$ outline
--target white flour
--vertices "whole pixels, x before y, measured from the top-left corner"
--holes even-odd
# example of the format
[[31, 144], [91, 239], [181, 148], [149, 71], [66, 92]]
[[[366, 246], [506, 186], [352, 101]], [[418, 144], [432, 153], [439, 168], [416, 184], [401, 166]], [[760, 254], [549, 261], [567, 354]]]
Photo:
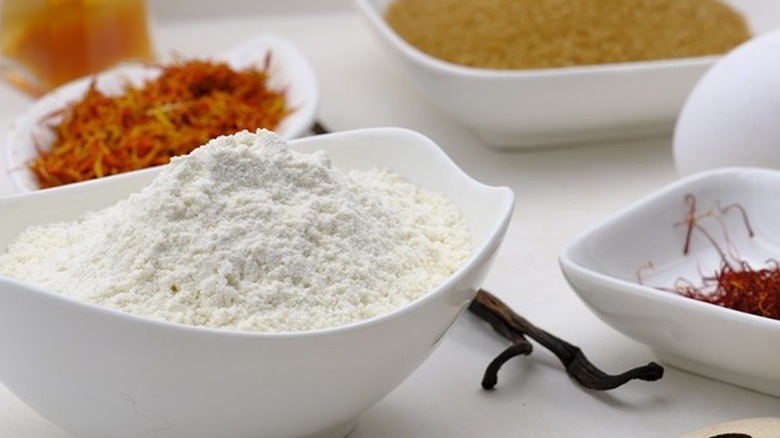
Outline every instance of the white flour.
[[331, 166], [326, 153], [305, 154], [293, 152], [274, 133], [261, 131], [217, 138], [187, 156], [174, 159], [147, 188], [109, 208], [86, 215], [80, 221], [33, 227], [21, 234], [0, 257], [0, 273], [81, 299], [139, 315], [190, 325], [249, 331], [298, 331], [338, 326], [375, 316], [414, 300], [443, 281], [463, 263], [471, 249], [470, 237], [459, 211], [444, 197], [422, 190], [393, 173], [381, 170], [345, 173]]

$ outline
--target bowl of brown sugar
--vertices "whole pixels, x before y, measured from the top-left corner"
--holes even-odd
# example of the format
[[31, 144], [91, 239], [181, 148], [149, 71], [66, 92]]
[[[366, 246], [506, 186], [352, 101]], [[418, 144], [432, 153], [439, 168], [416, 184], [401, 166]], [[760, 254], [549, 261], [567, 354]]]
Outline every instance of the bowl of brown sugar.
[[472, 128], [485, 145], [505, 149], [536, 148], [670, 133], [680, 108], [693, 86], [717, 58], [759, 33], [780, 26], [780, 4], [750, 0], [533, 0], [356, 0], [357, 6], [380, 41], [400, 62], [408, 77], [420, 94], [456, 121]]

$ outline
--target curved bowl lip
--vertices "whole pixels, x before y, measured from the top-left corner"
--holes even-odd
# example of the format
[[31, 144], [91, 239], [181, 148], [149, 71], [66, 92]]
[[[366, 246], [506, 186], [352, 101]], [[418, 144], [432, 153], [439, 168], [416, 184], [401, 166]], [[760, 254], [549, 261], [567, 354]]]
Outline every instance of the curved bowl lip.
[[464, 66], [436, 58], [414, 47], [401, 37], [386, 23], [381, 14], [370, 0], [354, 0], [360, 10], [375, 30], [393, 47], [406, 58], [419, 65], [444, 75], [455, 76], [471, 79], [500, 80], [513, 80], [546, 79], [561, 77], [580, 76], [597, 76], [645, 71], [653, 71], [680, 68], [707, 68], [723, 56], [716, 55], [631, 62], [571, 66], [567, 67], [530, 69], [521, 70], [517, 69], [493, 69]]
[[[602, 293], [612, 295], [619, 293], [629, 294], [641, 300], [655, 301], [671, 306], [681, 307], [693, 313], [711, 318], [727, 319], [734, 323], [780, 333], [780, 321], [743, 312], [703, 302], [649, 286], [613, 277], [585, 267], [576, 261], [574, 253], [577, 249], [585, 245], [594, 233], [607, 229], [621, 221], [624, 216], [643, 207], [647, 204], [658, 199], [665, 198], [684, 191], [686, 187], [692, 184], [718, 178], [732, 178], [739, 175], [759, 176], [780, 181], [780, 172], [765, 168], [749, 167], [727, 167], [697, 173], [677, 180], [638, 200], [608, 217], [604, 220], [577, 235], [563, 246], [559, 256], [559, 264], [564, 274], [575, 274], [582, 277], [588, 277], [599, 283], [610, 285], [612, 287], [601, 290]], [[592, 304], [588, 294], [572, 287], [575, 293], [590, 306], [599, 309]]]
[[[490, 186], [476, 180], [466, 173], [435, 143], [429, 138], [420, 133], [405, 128], [387, 127], [385, 128], [366, 128], [332, 133], [289, 141], [290, 148], [294, 149], [296, 144], [315, 141], [319, 138], [333, 138], [369, 135], [392, 135], [414, 141], [438, 155], [441, 164], [470, 185], [485, 191], [493, 192], [501, 196], [501, 209], [496, 212], [494, 222], [484, 240], [475, 245], [468, 259], [449, 277], [445, 281], [416, 300], [386, 313], [367, 319], [346, 325], [328, 328], [304, 331], [256, 332], [229, 330], [197, 326], [192, 326], [147, 318], [91, 303], [50, 291], [36, 285], [20, 281], [0, 274], [0, 287], [4, 283], [23, 288], [46, 297], [136, 324], [143, 324], [166, 330], [178, 331], [187, 334], [265, 339], [283, 339], [337, 335], [381, 325], [390, 320], [394, 320], [436, 298], [461, 280], [471, 271], [481, 264], [486, 262], [490, 255], [488, 251], [491, 246], [502, 238], [510, 222], [514, 206], [514, 192], [505, 186]], [[5, 198], [22, 198], [40, 196], [52, 196], [58, 191], [71, 191], [85, 188], [92, 184], [104, 184], [110, 180], [103, 178], [82, 183], [56, 187], [48, 190], [14, 194]], [[159, 172], [163, 166], [158, 166], [140, 171], [118, 175], [113, 180], [119, 183], [119, 178], [139, 178], [145, 173]]]
[[[295, 111], [283, 119], [277, 129], [282, 137], [288, 140], [300, 137], [312, 126], [320, 105], [320, 86], [312, 65], [291, 42], [277, 35], [268, 33], [256, 35], [242, 42], [219, 55], [199, 58], [227, 62], [233, 66], [255, 64], [263, 59], [250, 58], [249, 54], [263, 56], [267, 53], [271, 54], [271, 74], [270, 81], [282, 80], [274, 76], [274, 71], [281, 68], [293, 74], [283, 79], [289, 83], [272, 84], [276, 87], [287, 90], [289, 99], [290, 81], [294, 82], [293, 89], [297, 91], [298, 99], [290, 103]], [[150, 65], [131, 63], [117, 66], [107, 70], [73, 80], [50, 91], [32, 103], [30, 107], [13, 121], [6, 136], [5, 147], [7, 170], [18, 191], [23, 192], [46, 190], [35, 186], [35, 182], [30, 172], [26, 169], [24, 160], [29, 156], [24, 152], [35, 147], [32, 143], [18, 141], [17, 137], [28, 137], [32, 132], [25, 134], [19, 131], [25, 120], [44, 110], [43, 114], [59, 109], [57, 100], [67, 99], [72, 100], [69, 96], [82, 94], [91, 81], [103, 78], [117, 82], [124, 77], [143, 79], [153, 76], [158, 69], [154, 64]], [[124, 174], [147, 171], [149, 168], [103, 177], [114, 178]], [[261, 49], [263, 53], [251, 53]]]

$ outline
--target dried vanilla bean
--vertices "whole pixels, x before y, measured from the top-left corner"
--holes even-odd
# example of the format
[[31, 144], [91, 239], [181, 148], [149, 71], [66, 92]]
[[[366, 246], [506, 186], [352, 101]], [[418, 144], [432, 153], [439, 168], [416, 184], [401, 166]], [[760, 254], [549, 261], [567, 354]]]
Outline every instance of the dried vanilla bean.
[[312, 133], [312, 134], [317, 135], [330, 133], [331, 131], [319, 120], [315, 120], [313, 124], [310, 129]]
[[513, 344], [493, 360], [487, 368], [483, 376], [482, 385], [484, 389], [493, 389], [497, 383], [497, 374], [502, 365], [512, 358], [519, 355], [530, 355], [532, 346], [525, 336], [537, 342], [555, 354], [564, 366], [568, 375], [583, 387], [594, 390], [608, 390], [616, 388], [632, 380], [656, 381], [663, 377], [664, 368], [654, 362], [631, 369], [621, 374], [613, 375], [605, 373], [590, 362], [579, 347], [573, 345], [533, 325], [529, 321], [515, 313], [504, 303], [485, 290], [480, 290], [468, 309], [477, 316], [490, 324], [497, 333]]

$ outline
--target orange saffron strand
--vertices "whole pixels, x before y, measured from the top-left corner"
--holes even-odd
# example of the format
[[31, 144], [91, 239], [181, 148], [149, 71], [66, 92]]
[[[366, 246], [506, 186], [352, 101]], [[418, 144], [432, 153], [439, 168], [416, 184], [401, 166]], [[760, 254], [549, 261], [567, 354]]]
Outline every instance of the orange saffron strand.
[[93, 80], [82, 98], [40, 121], [54, 133], [54, 140], [48, 149], [39, 148], [37, 157], [28, 164], [43, 189], [168, 163], [172, 157], [186, 154], [213, 138], [246, 130], [252, 131], [262, 128], [274, 130], [292, 110], [287, 106], [284, 90], [271, 90], [268, 85], [268, 57], [263, 68], [234, 71], [225, 63], [194, 60], [162, 66], [160, 76], [138, 88], [127, 84], [122, 95], [108, 96], [99, 91]]

